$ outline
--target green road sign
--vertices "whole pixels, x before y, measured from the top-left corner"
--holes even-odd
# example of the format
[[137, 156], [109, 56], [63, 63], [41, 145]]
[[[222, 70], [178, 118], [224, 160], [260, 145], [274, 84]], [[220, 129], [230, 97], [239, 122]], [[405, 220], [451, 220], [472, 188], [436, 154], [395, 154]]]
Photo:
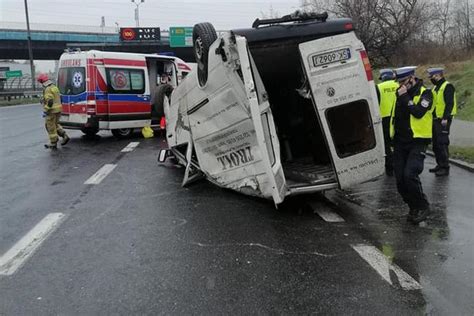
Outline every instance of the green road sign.
[[170, 43], [170, 47], [192, 47], [193, 45], [192, 35], [193, 31], [193, 27], [170, 27], [169, 36]]
[[6, 71], [5, 74], [6, 78], [22, 77], [22, 75], [23, 75], [21, 70], [16, 70], [12, 71]]

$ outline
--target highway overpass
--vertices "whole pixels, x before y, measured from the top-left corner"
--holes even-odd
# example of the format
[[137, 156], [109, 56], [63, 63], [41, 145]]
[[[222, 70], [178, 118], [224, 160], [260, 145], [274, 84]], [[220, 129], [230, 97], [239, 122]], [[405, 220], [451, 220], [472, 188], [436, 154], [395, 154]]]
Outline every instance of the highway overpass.
[[[77, 32], [69, 30], [62, 31], [52, 30], [32, 30], [31, 33], [33, 53], [35, 60], [57, 60], [66, 48], [79, 48], [82, 50], [92, 49], [114, 51], [148, 53], [172, 52], [177, 56], [188, 62], [194, 62], [194, 57], [191, 48], [173, 48], [169, 46], [169, 41], [168, 32], [161, 32], [161, 40], [156, 42], [139, 42], [129, 43], [121, 42], [117, 32], [100, 32], [87, 30], [87, 27], [77, 27]], [[27, 32], [23, 29], [8, 28], [0, 26], [0, 59], [28, 59]]]

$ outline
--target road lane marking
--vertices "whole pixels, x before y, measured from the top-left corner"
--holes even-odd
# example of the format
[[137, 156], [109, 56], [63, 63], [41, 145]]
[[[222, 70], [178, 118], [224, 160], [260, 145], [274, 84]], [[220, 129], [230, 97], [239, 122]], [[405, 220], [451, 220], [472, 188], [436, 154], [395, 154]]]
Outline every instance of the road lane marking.
[[42, 243], [60, 223], [64, 217], [64, 213], [50, 213], [45, 217], [3, 255], [0, 259], [0, 275], [13, 275], [39, 247]]
[[318, 214], [321, 218], [327, 222], [345, 222], [345, 221], [341, 216], [334, 212], [330, 211], [327, 207], [320, 204], [314, 203], [311, 206], [314, 212], [314, 213]]
[[399, 284], [403, 289], [408, 290], [419, 290], [423, 287], [414, 279], [408, 274], [395, 264], [392, 264], [386, 256], [379, 250], [375, 247], [370, 245], [359, 244], [357, 245], [350, 245], [366, 262], [370, 264], [372, 268], [376, 270], [382, 278], [390, 284], [393, 285], [390, 275], [390, 270], [397, 276]]
[[94, 185], [98, 184], [110, 173], [114, 170], [117, 165], [115, 164], [106, 164], [100, 169], [83, 184], [90, 184]]
[[141, 143], [137, 142], [130, 142], [126, 147], [121, 150], [121, 152], [131, 152]]

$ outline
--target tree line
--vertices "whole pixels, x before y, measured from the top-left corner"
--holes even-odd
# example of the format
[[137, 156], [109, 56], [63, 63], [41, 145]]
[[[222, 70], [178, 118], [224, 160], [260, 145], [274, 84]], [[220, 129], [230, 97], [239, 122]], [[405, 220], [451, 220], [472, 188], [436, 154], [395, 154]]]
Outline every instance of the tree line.
[[301, 0], [301, 7], [304, 12], [321, 12], [326, 11], [333, 17], [348, 17], [353, 20], [358, 36], [364, 44], [369, 53], [372, 63], [376, 66], [399, 64], [415, 64], [438, 63], [473, 58], [474, 38], [474, 0]]

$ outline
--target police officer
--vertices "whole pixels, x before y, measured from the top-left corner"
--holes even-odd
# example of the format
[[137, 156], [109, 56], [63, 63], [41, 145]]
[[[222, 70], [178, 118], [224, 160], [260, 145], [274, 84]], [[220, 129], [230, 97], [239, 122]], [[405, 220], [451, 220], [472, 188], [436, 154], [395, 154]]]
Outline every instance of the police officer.
[[453, 117], [457, 112], [457, 103], [455, 89], [453, 85], [444, 78], [444, 68], [429, 68], [427, 71], [431, 82], [435, 85], [433, 92], [435, 109], [433, 115], [433, 150], [436, 158], [437, 166], [429, 170], [430, 172], [434, 172], [436, 176], [445, 176], [449, 175], [449, 133]]
[[42, 101], [45, 120], [45, 125], [49, 138], [49, 144], [45, 144], [45, 148], [53, 149], [57, 149], [58, 134], [62, 139], [61, 145], [66, 145], [70, 139], [66, 133], [59, 124], [62, 107], [60, 99], [60, 95], [59, 90], [48, 77], [46, 74], [40, 74], [36, 80], [43, 86], [43, 96]]
[[407, 219], [407, 221], [417, 224], [426, 219], [430, 212], [428, 200], [423, 192], [421, 182], [419, 176], [423, 170], [426, 149], [432, 138], [433, 102], [433, 93], [423, 85], [423, 81], [414, 76], [416, 67], [403, 67], [396, 70], [396, 78], [400, 85], [396, 92], [397, 98], [391, 117], [390, 133], [394, 143], [394, 170], [397, 184], [397, 188], [404, 201], [408, 204], [410, 210]]
[[396, 101], [396, 90], [398, 89], [399, 85], [395, 78], [395, 72], [391, 69], [381, 69], [379, 78], [382, 82], [377, 85], [377, 94], [380, 107], [380, 113], [382, 118], [382, 122], [384, 138], [386, 158], [385, 159], [385, 171], [388, 176], [393, 176], [393, 160], [392, 143], [390, 137], [390, 118], [393, 107]]

